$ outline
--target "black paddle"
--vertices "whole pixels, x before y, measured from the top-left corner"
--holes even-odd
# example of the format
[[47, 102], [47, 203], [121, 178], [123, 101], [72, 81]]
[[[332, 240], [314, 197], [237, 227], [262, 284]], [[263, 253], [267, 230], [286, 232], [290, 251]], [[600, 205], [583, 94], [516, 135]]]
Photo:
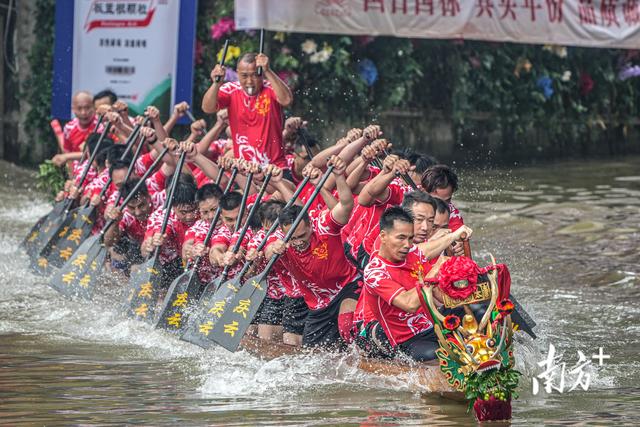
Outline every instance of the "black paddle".
[[[71, 198], [67, 198], [64, 202], [62, 213], [54, 217], [50, 216], [50, 221], [46, 221], [41, 231], [34, 240], [32, 250], [27, 252], [30, 256], [32, 268], [36, 270], [45, 269], [48, 264], [48, 258], [41, 255], [50, 253], [53, 243], [67, 234], [70, 223], [77, 217], [76, 212], [71, 210], [75, 200]], [[110, 130], [111, 123], [108, 123], [100, 137], [84, 169], [79, 182], [78, 188], [82, 189], [86, 181], [87, 175], [104, 139]]]
[[308, 142], [311, 138], [307, 130], [301, 127], [298, 129], [298, 133], [302, 139], [302, 143], [308, 156], [309, 160], [313, 159], [314, 155], [313, 154], [310, 146]]
[[[219, 320], [214, 324], [211, 332], [207, 338], [230, 351], [236, 352], [241, 340], [256, 314], [267, 294], [268, 285], [267, 281], [269, 272], [281, 255], [275, 253], [271, 258], [262, 272], [246, 280], [231, 303], [227, 306]], [[327, 169], [316, 188], [289, 229], [283, 240], [286, 244], [290, 240], [323, 186], [334, 169], [333, 165]]]
[[[251, 266], [252, 262], [245, 262], [240, 272], [232, 279], [222, 283], [218, 280], [213, 281], [207, 285], [199, 301], [194, 315], [190, 316], [186, 329], [181, 339], [187, 341], [205, 348], [212, 346], [212, 342], [206, 339], [213, 326], [221, 316], [226, 303], [239, 289], [243, 278]], [[299, 185], [291, 198], [284, 207], [287, 208], [293, 205], [309, 181], [309, 177], [305, 177]], [[278, 227], [279, 221], [276, 219], [265, 235], [257, 250], [261, 251], [266, 244], [269, 237]]]
[[[79, 209], [75, 218], [69, 225], [69, 230], [64, 237], [51, 241], [51, 246], [48, 253], [44, 251], [41, 255], [42, 258], [46, 258], [47, 262], [45, 268], [39, 264], [32, 266], [36, 272], [43, 275], [50, 273], [52, 267], [58, 268], [63, 266], [71, 257], [82, 243], [88, 238], [94, 225], [97, 215], [97, 208], [88, 202], [84, 206]], [[134, 144], [139, 134], [140, 128], [150, 119], [146, 118], [144, 122], [140, 123], [136, 126], [126, 142], [126, 148], [120, 157], [120, 161], [126, 158]], [[130, 163], [125, 179], [125, 182], [133, 171], [137, 157], [140, 154], [143, 143], [141, 139], [135, 154]], [[99, 199], [103, 198], [106, 192], [111, 186], [112, 178], [110, 177], [104, 185], [99, 195]], [[120, 200], [122, 196], [119, 196], [116, 205]]]
[[[141, 319], [149, 323], [153, 321], [157, 302], [163, 286], [163, 266], [160, 259], [161, 246], [158, 245], [148, 261], [141, 265], [139, 269], [134, 273], [132, 272], [130, 279], [130, 289], [126, 304], [128, 317]], [[175, 190], [185, 161], [186, 152], [183, 152], [180, 157], [178, 163], [164, 207], [165, 211], [161, 227], [160, 234], [165, 234], [171, 212]]]
[[[31, 229], [20, 245], [20, 248], [23, 248], [31, 256], [34, 249], [34, 244], [33, 244], [50, 215], [59, 216], [64, 210], [64, 199], [55, 203], [53, 209], [47, 214], [41, 217]], [[92, 132], [91, 135], [96, 134], [105, 116], [99, 114], [97, 123]], [[86, 150], [83, 150], [83, 159], [85, 154]], [[81, 157], [80, 162], [83, 160]]]
[[[404, 173], [402, 174], [398, 173], [397, 175], [402, 178], [402, 180], [414, 190], [415, 190], [419, 189], [415, 183], [408, 173]], [[382, 151], [385, 156], [389, 156], [389, 152], [386, 149]], [[382, 164], [380, 167], [381, 171], [382, 169]]]
[[[116, 223], [110, 219], [99, 233], [86, 239], [69, 260], [51, 278], [49, 285], [66, 296], [78, 296], [84, 299], [91, 299], [94, 291], [97, 277], [100, 273], [107, 255], [107, 249], [103, 243], [103, 237], [110, 227]], [[120, 207], [125, 207], [136, 194], [142, 185], [146, 185], [145, 180], [153, 173], [156, 166], [161, 163], [162, 159], [169, 149], [165, 148], [159, 156], [141, 178], [122, 203]], [[118, 207], [118, 202], [114, 205]]]
[[[264, 51], [264, 37], [265, 33], [264, 29], [261, 29], [260, 32], [259, 50], [259, 54], [262, 54]], [[257, 75], [262, 77], [263, 73], [263, 67], [258, 65], [257, 70]]]
[[[197, 274], [201, 259], [199, 255], [193, 262], [188, 264], [184, 273], [174, 280], [169, 289], [157, 317], [156, 327], [169, 330], [174, 333], [181, 333], [183, 328], [186, 324], [189, 310], [198, 297], [200, 289], [202, 285]], [[219, 205], [211, 222], [203, 244], [206, 249], [218, 222], [222, 209]], [[232, 187], [238, 170], [234, 167], [232, 172], [232, 176], [223, 194], [228, 194]]]
[[[223, 49], [222, 57], [220, 63], [220, 65], [223, 67], [225, 65], [226, 57], [228, 49], [229, 43], [229, 39], [226, 39], [225, 42]], [[215, 78], [215, 82], [218, 83], [221, 81], [222, 77], [223, 76], [216, 76]]]

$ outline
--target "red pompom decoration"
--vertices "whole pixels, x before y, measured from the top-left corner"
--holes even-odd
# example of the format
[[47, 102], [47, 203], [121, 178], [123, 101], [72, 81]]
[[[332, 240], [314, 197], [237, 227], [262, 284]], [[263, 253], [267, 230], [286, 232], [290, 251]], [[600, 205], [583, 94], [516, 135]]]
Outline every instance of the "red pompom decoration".
[[458, 316], [454, 315], [447, 315], [444, 319], [443, 324], [445, 328], [449, 330], [453, 330], [457, 329], [460, 324], [460, 319]]
[[512, 301], [508, 299], [504, 299], [502, 300], [501, 300], [496, 303], [496, 307], [499, 312], [503, 317], [512, 313], [514, 309], [514, 305]]
[[442, 264], [439, 271], [438, 278], [438, 287], [446, 294], [450, 297], [456, 299], [465, 299], [475, 292], [477, 288], [477, 277], [480, 271], [476, 263], [468, 257], [452, 257]]

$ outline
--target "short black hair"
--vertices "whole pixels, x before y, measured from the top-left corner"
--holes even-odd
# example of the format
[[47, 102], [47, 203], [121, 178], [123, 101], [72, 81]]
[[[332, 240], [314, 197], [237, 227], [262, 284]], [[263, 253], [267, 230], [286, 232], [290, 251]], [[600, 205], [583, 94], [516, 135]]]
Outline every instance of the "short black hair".
[[130, 164], [131, 163], [126, 160], [117, 160], [113, 162], [112, 162], [109, 168], [109, 174], [111, 178], [115, 170], [124, 169], [128, 169]]
[[[136, 185], [140, 182], [140, 178], [131, 178], [124, 183], [120, 189], [121, 194], [123, 199], [125, 199], [132, 192]], [[137, 191], [134, 197], [135, 198], [145, 197], [149, 198], [150, 196], [146, 185], [142, 184]]]
[[[100, 138], [100, 133], [93, 133], [86, 139], [85, 143], [88, 149], [90, 155], [94, 151]], [[114, 145], [114, 141], [110, 137], [105, 137], [100, 145], [100, 149], [108, 148]]]
[[[296, 219], [302, 211], [302, 207], [298, 205], [294, 205], [284, 209], [278, 214], [279, 222], [280, 226], [285, 226], [292, 225]], [[309, 217], [306, 211], [302, 218], [304, 222], [309, 223]]]
[[109, 147], [105, 148], [100, 148], [95, 157], [95, 161], [100, 168], [104, 168], [105, 167], [105, 163], [109, 149]]
[[176, 185], [175, 190], [173, 196], [173, 206], [182, 205], [191, 205], [195, 204], [195, 198], [197, 189], [195, 184], [183, 181], [179, 179]]
[[196, 202], [201, 202], [213, 198], [220, 200], [223, 195], [223, 192], [218, 185], [211, 183], [207, 183], [209, 184], [205, 184], [197, 190], [195, 198]]
[[[194, 178], [191, 174], [180, 173], [179, 177], [179, 181], [182, 182], [196, 186], [196, 183]], [[165, 189], [169, 188], [173, 179], [175, 172], [166, 177], [165, 184]]]
[[281, 212], [285, 205], [283, 202], [275, 200], [270, 200], [265, 202], [259, 207], [258, 211], [258, 215], [261, 223], [267, 222], [272, 223], [277, 219], [280, 212]]
[[436, 203], [433, 197], [425, 192], [417, 190], [405, 194], [402, 203], [402, 207], [408, 211], [412, 213], [413, 211], [413, 207], [415, 204], [422, 203], [428, 204], [432, 207], [435, 213], [436, 207]]
[[426, 155], [421, 153], [414, 153], [408, 157], [408, 161], [409, 161], [411, 165], [415, 166], [414, 172], [422, 175], [428, 168], [438, 163], [436, 159], [431, 156]]
[[117, 100], [117, 96], [113, 91], [109, 89], [105, 89], [97, 93], [93, 96], [93, 100], [94, 102], [99, 99], [106, 97], [109, 97], [110, 103], [110, 104], [114, 104]]
[[438, 213], [445, 213], [450, 214], [450, 208], [448, 203], [441, 199], [436, 197], [433, 198], [436, 204], [436, 209], [434, 210]]
[[394, 226], [394, 221], [399, 221], [411, 224], [413, 225], [414, 220], [412, 215], [410, 211], [401, 206], [394, 206], [385, 210], [380, 219], [379, 226], [380, 224], [380, 231], [387, 231], [391, 230]]
[[421, 181], [423, 188], [430, 193], [437, 189], [445, 188], [451, 186], [454, 193], [458, 188], [458, 178], [456, 174], [449, 166], [442, 164], [438, 164], [430, 167], [423, 174]]
[[[115, 144], [110, 146], [107, 154], [107, 160], [111, 165], [118, 160], [120, 160], [127, 149], [126, 145], [122, 144]], [[132, 155], [130, 150], [126, 157], [123, 159], [129, 162], [132, 160]]]
[[398, 146], [394, 146], [391, 150], [390, 154], [395, 155], [396, 155], [401, 159], [409, 160], [415, 153], [411, 148], [402, 147]]
[[242, 202], [242, 198], [243, 198], [241, 193], [236, 191], [232, 191], [222, 196], [220, 199], [219, 205], [222, 210], [230, 211], [235, 209], [239, 207]]

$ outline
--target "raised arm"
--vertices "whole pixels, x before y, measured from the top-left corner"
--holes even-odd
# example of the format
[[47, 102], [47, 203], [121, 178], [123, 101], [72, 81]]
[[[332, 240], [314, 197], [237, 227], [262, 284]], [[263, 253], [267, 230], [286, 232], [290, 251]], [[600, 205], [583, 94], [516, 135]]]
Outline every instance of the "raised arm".
[[[204, 113], [210, 114], [214, 113], [218, 111], [218, 101], [217, 103], [218, 93], [220, 88], [223, 83], [226, 71], [226, 67], [219, 65], [221, 64], [216, 64], [210, 75], [212, 82], [212, 84], [207, 91], [203, 97], [202, 104], [201, 106]], [[221, 81], [217, 82], [216, 79], [219, 75]]]
[[331, 210], [333, 219], [340, 224], [344, 225], [348, 223], [354, 204], [353, 199], [353, 195], [344, 175], [346, 168], [345, 162], [338, 156], [333, 156], [328, 161], [327, 166], [334, 165], [333, 173], [335, 176], [336, 183], [339, 199], [338, 203]]
[[290, 89], [285, 82], [280, 79], [274, 71], [270, 68], [269, 59], [265, 54], [261, 53], [256, 56], [256, 67], [262, 67], [264, 72], [264, 76], [271, 84], [276, 96], [278, 103], [284, 107], [287, 107], [291, 105], [293, 101], [293, 95]]

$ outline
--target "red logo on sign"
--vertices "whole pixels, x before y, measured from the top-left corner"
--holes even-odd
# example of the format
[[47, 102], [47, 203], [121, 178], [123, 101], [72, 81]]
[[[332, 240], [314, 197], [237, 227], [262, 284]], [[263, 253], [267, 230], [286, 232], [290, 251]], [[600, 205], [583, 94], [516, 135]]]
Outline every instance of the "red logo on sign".
[[315, 5], [315, 12], [320, 15], [327, 17], [343, 17], [351, 15], [351, 8], [348, 0], [318, 0]]
[[129, 0], [125, 2], [119, 1], [114, 1], [94, 0], [92, 4], [85, 23], [85, 28], [87, 33], [96, 28], [136, 28], [147, 27], [151, 22], [156, 9], [154, 0]]

